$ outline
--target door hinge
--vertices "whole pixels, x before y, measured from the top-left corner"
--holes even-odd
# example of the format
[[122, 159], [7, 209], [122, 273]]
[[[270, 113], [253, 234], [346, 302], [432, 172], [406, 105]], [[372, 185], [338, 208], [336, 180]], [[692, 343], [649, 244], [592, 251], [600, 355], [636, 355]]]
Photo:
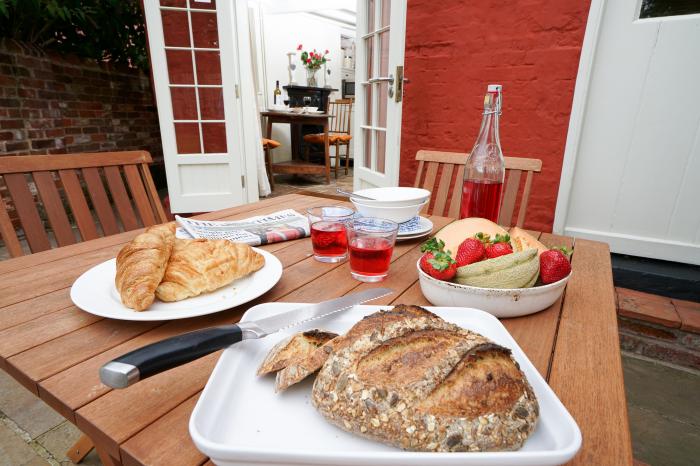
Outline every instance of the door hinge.
[[242, 188], [246, 189], [245, 188], [246, 186], [245, 177], [244, 175], [241, 176], [241, 180]]
[[240, 98], [239, 86], [237, 84], [234, 86], [236, 98]]

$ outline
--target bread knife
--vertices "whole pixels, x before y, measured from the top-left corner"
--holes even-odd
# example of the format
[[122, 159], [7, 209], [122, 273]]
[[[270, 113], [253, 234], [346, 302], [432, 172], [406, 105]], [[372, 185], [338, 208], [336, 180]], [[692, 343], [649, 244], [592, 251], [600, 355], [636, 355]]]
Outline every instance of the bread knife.
[[374, 288], [347, 295], [339, 298], [301, 307], [262, 319], [202, 329], [165, 339], [127, 353], [103, 365], [99, 371], [101, 383], [113, 388], [125, 388], [141, 380], [164, 371], [187, 363], [246, 339], [262, 338], [273, 333], [339, 312], [360, 304], [389, 295], [393, 290], [386, 288]]

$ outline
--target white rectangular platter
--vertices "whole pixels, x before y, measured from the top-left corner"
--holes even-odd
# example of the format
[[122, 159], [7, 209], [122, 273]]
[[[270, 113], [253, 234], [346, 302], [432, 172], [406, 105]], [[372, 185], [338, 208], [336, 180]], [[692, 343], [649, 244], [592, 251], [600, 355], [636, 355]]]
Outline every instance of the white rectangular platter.
[[[464, 328], [477, 332], [510, 349], [534, 389], [540, 408], [540, 418], [536, 429], [521, 450], [512, 452], [446, 453], [408, 452], [348, 433], [328, 423], [312, 406], [310, 398], [313, 376], [280, 394], [274, 393], [274, 375], [256, 377], [257, 368], [273, 345], [288, 335], [311, 328], [319, 328], [344, 333], [364, 316], [391, 306], [357, 306], [349, 310], [258, 340], [247, 340], [225, 350], [213, 372], [191, 416], [189, 429], [196, 446], [218, 465], [267, 465], [398, 466], [497, 465], [501, 466], [558, 465], [566, 462], [576, 454], [581, 444], [581, 434], [577, 424], [502, 324], [492, 315], [476, 309], [448, 307], [427, 307], [435, 314]], [[241, 321], [255, 320], [292, 309], [301, 305], [290, 303], [271, 303], [256, 306], [247, 311]]]

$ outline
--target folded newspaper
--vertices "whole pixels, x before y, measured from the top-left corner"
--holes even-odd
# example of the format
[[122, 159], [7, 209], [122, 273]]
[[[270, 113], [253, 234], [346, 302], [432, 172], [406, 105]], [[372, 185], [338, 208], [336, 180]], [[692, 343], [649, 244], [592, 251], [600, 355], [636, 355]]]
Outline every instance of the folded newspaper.
[[292, 209], [287, 209], [270, 214], [237, 221], [214, 221], [198, 220], [174, 216], [179, 226], [176, 231], [176, 237], [187, 239], [195, 238], [218, 239], [226, 239], [232, 241], [245, 243], [254, 246], [302, 238], [310, 235], [310, 226], [307, 218]]

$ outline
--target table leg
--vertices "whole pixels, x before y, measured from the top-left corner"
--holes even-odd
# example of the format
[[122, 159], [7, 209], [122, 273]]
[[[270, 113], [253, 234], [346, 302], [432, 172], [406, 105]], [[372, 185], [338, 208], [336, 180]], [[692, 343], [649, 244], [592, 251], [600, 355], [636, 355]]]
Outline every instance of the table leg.
[[96, 446], [95, 448], [100, 460], [104, 466], [122, 466], [122, 462], [120, 460], [116, 459], [103, 450]]
[[329, 133], [329, 126], [327, 118], [323, 126], [324, 130], [324, 146], [325, 162], [326, 184], [330, 184], [330, 156]]
[[267, 134], [266, 138], [268, 139], [272, 139], [271, 135], [272, 127], [272, 118], [268, 116], [266, 119], [267, 121]]
[[290, 132], [291, 150], [292, 160], [302, 160], [302, 154], [301, 147], [303, 140], [303, 136], [302, 138], [301, 131], [302, 125], [295, 123], [290, 123]]
[[87, 436], [83, 434], [73, 446], [66, 452], [66, 456], [74, 463], [77, 464], [81, 462], [89, 453], [93, 449], [94, 445], [91, 439]]

